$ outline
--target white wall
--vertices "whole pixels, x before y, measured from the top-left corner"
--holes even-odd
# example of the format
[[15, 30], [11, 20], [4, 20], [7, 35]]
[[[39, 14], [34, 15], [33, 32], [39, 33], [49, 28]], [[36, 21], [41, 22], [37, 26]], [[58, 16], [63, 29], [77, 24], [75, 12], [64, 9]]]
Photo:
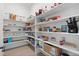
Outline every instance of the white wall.
[[4, 4], [0, 4], [0, 9], [4, 10], [4, 13], [15, 13], [16, 15], [23, 16], [27, 18], [29, 15], [29, 8], [28, 8], [21, 3], [16, 4], [18, 3], [2, 3]]
[[33, 5], [31, 9], [31, 14], [34, 15], [35, 15], [35, 12], [38, 12], [39, 9], [45, 9], [45, 6], [47, 6], [47, 9], [50, 10], [52, 5], [53, 7], [54, 5], [54, 3], [37, 3]]

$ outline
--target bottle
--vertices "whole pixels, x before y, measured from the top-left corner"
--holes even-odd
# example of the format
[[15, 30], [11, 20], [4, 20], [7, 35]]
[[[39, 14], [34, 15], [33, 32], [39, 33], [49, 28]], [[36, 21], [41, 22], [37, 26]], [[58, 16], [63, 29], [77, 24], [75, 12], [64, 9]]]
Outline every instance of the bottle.
[[73, 24], [74, 32], [77, 33], [78, 33], [78, 28], [77, 24], [76, 17], [73, 17]]
[[78, 33], [78, 31], [77, 22], [75, 17], [71, 18], [69, 18], [70, 22], [66, 21], [68, 26], [68, 32], [71, 33]]
[[74, 18], [69, 18], [70, 22], [69, 24], [70, 26], [71, 31], [73, 31], [73, 20], [72, 19]]
[[44, 12], [47, 12], [47, 6], [45, 6], [45, 8]]
[[53, 7], [55, 6], [51, 6], [51, 9], [55, 8]]
[[75, 17], [73, 17], [73, 25], [77, 26], [77, 22]]
[[72, 33], [73, 32], [72, 28], [74, 27], [72, 27], [70, 22], [66, 21], [67, 22], [68, 30], [69, 33]]
[[69, 18], [70, 20], [71, 25], [73, 21], [72, 22], [72, 18]]
[[57, 6], [57, 3], [54, 3], [54, 6]]

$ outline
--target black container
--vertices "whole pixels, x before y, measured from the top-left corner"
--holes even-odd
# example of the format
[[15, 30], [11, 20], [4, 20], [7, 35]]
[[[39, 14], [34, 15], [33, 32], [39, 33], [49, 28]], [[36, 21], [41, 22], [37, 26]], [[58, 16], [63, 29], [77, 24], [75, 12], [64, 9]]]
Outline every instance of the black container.
[[78, 31], [77, 22], [75, 17], [71, 18], [69, 18], [70, 22], [69, 21], [65, 21], [67, 22], [68, 30], [69, 33], [78, 33]]

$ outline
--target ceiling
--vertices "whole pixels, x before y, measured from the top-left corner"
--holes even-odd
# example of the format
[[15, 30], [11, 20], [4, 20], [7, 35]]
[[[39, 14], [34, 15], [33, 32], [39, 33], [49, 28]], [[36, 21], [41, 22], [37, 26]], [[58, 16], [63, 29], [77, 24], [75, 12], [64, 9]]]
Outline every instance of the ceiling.
[[23, 7], [27, 9], [31, 9], [32, 7], [35, 3], [3, 3], [6, 5], [4, 6], [9, 5], [18, 5]]
[[30, 7], [36, 3], [23, 3], [24, 6], [29, 7]]
[[22, 3], [23, 6], [30, 9], [35, 3]]

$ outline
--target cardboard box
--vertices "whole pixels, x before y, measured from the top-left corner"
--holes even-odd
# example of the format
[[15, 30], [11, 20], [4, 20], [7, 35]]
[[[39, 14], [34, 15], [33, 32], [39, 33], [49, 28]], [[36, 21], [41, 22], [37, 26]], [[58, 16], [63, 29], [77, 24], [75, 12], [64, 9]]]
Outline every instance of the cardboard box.
[[45, 43], [44, 46], [44, 51], [50, 54], [52, 53], [50, 53], [52, 46], [49, 45]]
[[44, 43], [44, 51], [52, 55], [60, 56], [61, 54], [61, 49], [54, 46], [50, 45], [46, 43]]
[[16, 15], [14, 14], [10, 14], [10, 19], [16, 21]]

